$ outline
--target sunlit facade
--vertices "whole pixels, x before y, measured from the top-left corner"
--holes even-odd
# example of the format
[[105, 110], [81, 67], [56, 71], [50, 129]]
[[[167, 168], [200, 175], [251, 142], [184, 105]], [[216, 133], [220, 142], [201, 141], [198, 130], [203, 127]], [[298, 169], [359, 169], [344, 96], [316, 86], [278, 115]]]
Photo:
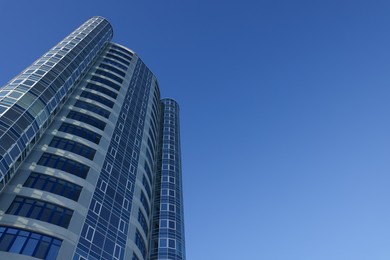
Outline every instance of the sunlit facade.
[[68, 36], [6, 85], [0, 89], [0, 259], [134, 259], [170, 259], [181, 260], [185, 258], [183, 204], [180, 145], [179, 105], [172, 99], [160, 99], [160, 92], [157, 80], [153, 74], [136, 54], [128, 48], [111, 42], [113, 30], [110, 24], [102, 17], [93, 17]]

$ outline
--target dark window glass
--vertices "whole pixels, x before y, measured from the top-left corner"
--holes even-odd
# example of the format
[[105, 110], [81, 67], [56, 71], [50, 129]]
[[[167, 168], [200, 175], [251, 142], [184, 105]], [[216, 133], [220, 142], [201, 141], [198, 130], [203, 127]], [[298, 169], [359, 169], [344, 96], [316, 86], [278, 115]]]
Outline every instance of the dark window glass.
[[148, 228], [147, 221], [141, 210], [139, 210], [138, 213], [138, 221], [143, 229], [146, 235], [148, 234]]
[[68, 118], [83, 122], [87, 124], [91, 125], [101, 130], [104, 130], [106, 123], [94, 117], [78, 112], [74, 111], [70, 111], [66, 118]]
[[99, 69], [98, 68], [95, 72], [96, 74], [104, 76], [109, 78], [121, 84], [123, 82], [123, 78], [117, 76], [109, 72], [104, 71]]
[[86, 86], [86, 88], [94, 90], [111, 97], [115, 99], [116, 99], [117, 95], [117, 94], [110, 90], [104, 87], [96, 85], [92, 83], [88, 83]]
[[119, 91], [120, 87], [121, 86], [111, 81], [100, 77], [101, 76], [92, 76], [91, 80], [101, 83], [107, 86]]
[[110, 112], [103, 108], [94, 104], [88, 103], [84, 101], [78, 100], [75, 104], [74, 106], [77, 107], [87, 110], [88, 110], [102, 116], [106, 118], [108, 118], [110, 114]]
[[68, 133], [81, 137], [90, 141], [94, 143], [99, 144], [101, 137], [101, 135], [89, 130], [82, 127], [67, 123], [63, 123], [59, 129], [59, 131], [65, 132]]
[[149, 197], [150, 199], [151, 197], [151, 189], [147, 180], [144, 174], [143, 179], [143, 184], [145, 188], [145, 190], [146, 190]]
[[105, 58], [103, 61], [103, 62], [113, 65], [126, 71], [127, 69], [127, 67], [123, 65], [122, 64], [117, 62], [110, 59]]
[[141, 195], [140, 200], [143, 205], [146, 212], [149, 217], [150, 212], [149, 208], [149, 204], [147, 200], [147, 199], [142, 191], [141, 190]]
[[50, 143], [49, 146], [54, 147], [68, 151], [75, 153], [91, 160], [93, 160], [94, 156], [95, 156], [96, 150], [91, 148], [90, 147], [71, 140], [55, 136]]
[[[73, 211], [57, 205], [47, 202], [42, 201], [35, 199], [31, 199], [23, 197], [17, 196], [14, 200], [10, 207], [11, 209], [14, 204], [18, 205], [18, 209], [14, 213], [14, 215], [22, 216], [39, 220], [67, 228], [69, 224]], [[10, 210], [7, 210], [6, 214], [10, 214]], [[23, 208], [28, 208], [28, 210], [23, 210]], [[40, 246], [45, 247], [42, 243]]]
[[85, 179], [89, 170], [89, 167], [85, 165], [70, 159], [67, 159], [60, 156], [48, 153], [43, 153], [43, 154], [38, 162], [38, 165], [41, 165], [46, 166], [64, 171], [80, 177]]
[[125, 73], [122, 71], [112, 66], [105, 64], [104, 65], [103, 63], [98, 66], [101, 68], [106, 69], [111, 71], [123, 77], [125, 77]]
[[80, 96], [86, 98], [96, 101], [102, 104], [111, 108], [113, 107], [114, 103], [114, 102], [102, 96], [86, 91], [83, 91]]
[[122, 52], [112, 49], [110, 49], [109, 52], [122, 57], [128, 60], [129, 61], [131, 61], [132, 58], [130, 58], [132, 57]]
[[[82, 187], [73, 183], [54, 177], [43, 174], [32, 172], [27, 180], [24, 185], [24, 186], [49, 192], [66, 197], [75, 201], [77, 201], [79, 197]], [[16, 208], [14, 209], [10, 207], [9, 211], [11, 212], [15, 212]], [[8, 213], [13, 214], [15, 213]]]
[[49, 236], [39, 234], [34, 232], [26, 231], [25, 230], [6, 227], [0, 227], [4, 235], [0, 236], [0, 251], [6, 251], [18, 254], [26, 255], [42, 259], [46, 259], [51, 260], [57, 258], [59, 248], [61, 245], [62, 241]]
[[141, 252], [144, 258], [146, 257], [146, 245], [143, 239], [138, 230], [136, 232], [135, 239], [135, 243]]
[[134, 54], [129, 51], [123, 48], [116, 45], [112, 45], [111, 48], [112, 49], [120, 50], [121, 51], [127, 54], [131, 57], [134, 56], [132, 55]]
[[126, 60], [121, 58], [116, 55], [115, 55], [108, 53], [107, 52], [106, 57], [114, 59], [117, 61], [122, 62], [124, 64], [128, 65], [131, 63], [127, 61]]

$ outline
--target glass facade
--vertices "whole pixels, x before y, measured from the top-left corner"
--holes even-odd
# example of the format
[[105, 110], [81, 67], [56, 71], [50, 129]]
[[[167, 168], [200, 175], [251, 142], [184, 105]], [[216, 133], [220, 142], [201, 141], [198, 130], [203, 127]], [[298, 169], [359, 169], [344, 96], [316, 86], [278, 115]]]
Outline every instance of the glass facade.
[[182, 184], [181, 173], [179, 123], [179, 108], [176, 102], [170, 99], [160, 100], [160, 90], [155, 76], [135, 53], [127, 48], [111, 42], [113, 31], [111, 26], [103, 17], [92, 17], [0, 90], [0, 258], [20, 255], [46, 259], [185, 259]]

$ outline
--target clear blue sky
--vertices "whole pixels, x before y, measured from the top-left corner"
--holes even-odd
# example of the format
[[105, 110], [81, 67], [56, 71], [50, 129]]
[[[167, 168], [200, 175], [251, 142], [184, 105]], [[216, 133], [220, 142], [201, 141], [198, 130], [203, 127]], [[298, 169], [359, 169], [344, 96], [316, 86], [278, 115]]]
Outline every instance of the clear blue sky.
[[135, 50], [159, 79], [162, 96], [175, 98], [181, 105], [182, 142], [187, 256], [187, 260], [389, 260], [390, 256], [390, 1], [292, 0], [234, 0], [92, 1], [5, 1], [0, 1], [0, 86], [4, 84], [91, 16], [98, 15], [106, 17], [114, 26], [114, 41]]

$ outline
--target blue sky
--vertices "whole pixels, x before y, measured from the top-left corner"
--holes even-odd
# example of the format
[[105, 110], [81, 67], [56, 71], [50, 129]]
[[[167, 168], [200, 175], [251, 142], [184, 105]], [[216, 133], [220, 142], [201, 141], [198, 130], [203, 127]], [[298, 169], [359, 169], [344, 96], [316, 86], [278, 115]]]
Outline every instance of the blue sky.
[[129, 47], [137, 52], [159, 79], [162, 96], [175, 98], [181, 104], [181, 115], [187, 260], [229, 259], [298, 260], [386, 260], [390, 258], [390, 159], [390, 2], [386, 1], [247, 0], [127, 1], [41, 1], [0, 1], [0, 86], [4, 84], [90, 17], [96, 15], [105, 16], [114, 26], [114, 41]]

